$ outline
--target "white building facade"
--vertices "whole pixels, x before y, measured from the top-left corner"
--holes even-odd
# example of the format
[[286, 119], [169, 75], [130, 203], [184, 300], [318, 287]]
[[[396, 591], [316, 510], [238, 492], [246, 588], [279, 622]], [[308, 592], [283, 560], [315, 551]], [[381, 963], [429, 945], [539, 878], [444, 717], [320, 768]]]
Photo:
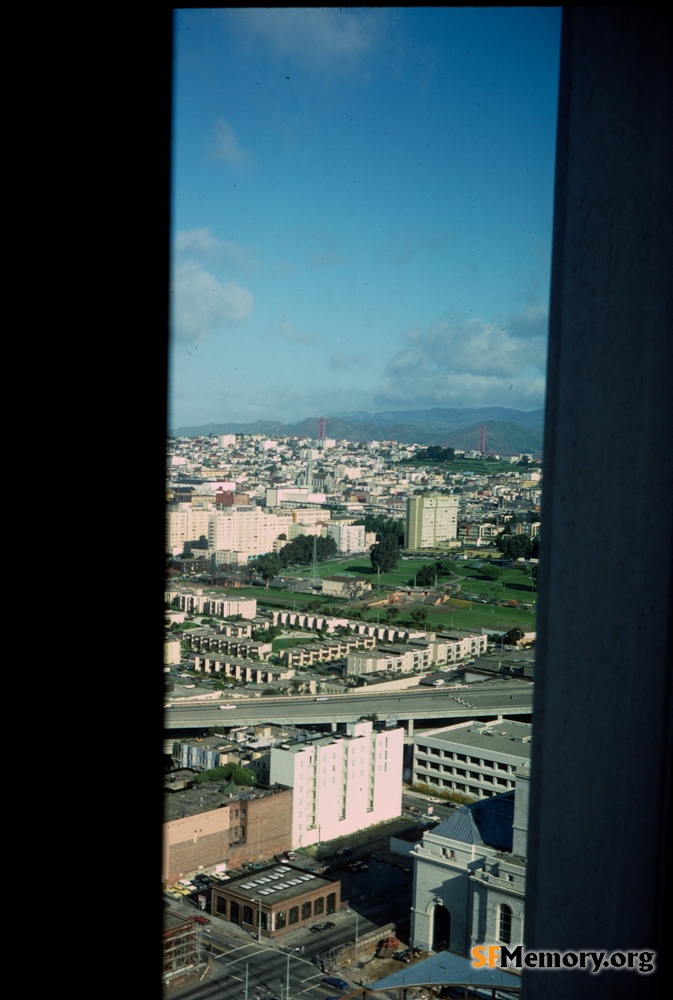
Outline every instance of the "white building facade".
[[406, 508], [405, 549], [415, 549], [441, 547], [457, 538], [458, 497], [427, 493], [423, 493], [408, 498]]
[[469, 955], [472, 947], [481, 944], [501, 944], [513, 947], [523, 942], [526, 875], [529, 772], [526, 765], [517, 774], [516, 790], [457, 809], [423, 838], [411, 854], [414, 860], [414, 881], [411, 926], [411, 944], [424, 950], [435, 951], [444, 948], [461, 955]]
[[242, 505], [227, 508], [212, 515], [209, 523], [208, 538], [208, 546], [211, 553], [222, 551], [231, 551], [239, 553], [247, 558], [271, 552], [280, 534], [287, 534], [291, 519], [290, 515], [280, 515], [269, 512], [258, 506]]
[[349, 834], [401, 815], [403, 748], [403, 728], [375, 730], [371, 720], [347, 724], [346, 733], [275, 747], [271, 750], [270, 783], [288, 786], [294, 790], [292, 833], [293, 847], [300, 848]]

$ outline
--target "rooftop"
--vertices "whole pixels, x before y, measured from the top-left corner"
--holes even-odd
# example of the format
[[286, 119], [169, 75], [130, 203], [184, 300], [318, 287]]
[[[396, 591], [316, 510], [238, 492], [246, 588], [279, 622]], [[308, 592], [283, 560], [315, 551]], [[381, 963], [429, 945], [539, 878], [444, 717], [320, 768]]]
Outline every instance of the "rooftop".
[[286, 864], [269, 866], [231, 879], [223, 886], [214, 888], [228, 893], [233, 892], [254, 901], [262, 900], [271, 903], [281, 902], [312, 889], [336, 885], [336, 880]]
[[424, 733], [417, 737], [415, 744], [428, 743], [433, 746], [438, 744], [458, 745], [468, 750], [482, 750], [487, 747], [490, 754], [496, 754], [512, 756], [529, 761], [531, 751], [532, 729], [531, 724], [507, 720], [499, 720], [488, 723], [474, 721]]
[[252, 790], [241, 788], [228, 795], [224, 790], [230, 784], [224, 781], [203, 783], [182, 791], [176, 792], [164, 798], [164, 821], [169, 822], [208, 812], [241, 801], [248, 801], [279, 793], [280, 789], [261, 790], [257, 789]]

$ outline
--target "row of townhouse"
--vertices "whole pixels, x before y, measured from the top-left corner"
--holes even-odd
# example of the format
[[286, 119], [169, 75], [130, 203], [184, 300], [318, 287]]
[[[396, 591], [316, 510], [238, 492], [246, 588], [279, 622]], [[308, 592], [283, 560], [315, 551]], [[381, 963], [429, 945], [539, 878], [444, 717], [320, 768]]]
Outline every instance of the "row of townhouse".
[[196, 654], [190, 661], [190, 669], [207, 674], [218, 674], [224, 677], [229, 677], [245, 684], [264, 684], [275, 683], [291, 679], [294, 675], [294, 669], [267, 665], [263, 666], [251, 660], [225, 656], [221, 657], [202, 654]]
[[410, 630], [402, 626], [397, 627], [369, 622], [365, 622], [338, 617], [330, 617], [318, 614], [285, 610], [274, 610], [270, 612], [272, 624], [278, 626], [305, 629], [311, 631], [324, 631], [328, 633], [334, 632], [338, 628], [350, 628], [352, 633], [359, 635], [364, 635], [373, 637], [379, 641], [388, 642], [405, 642], [414, 637], [419, 638], [424, 637], [424, 631]]
[[189, 631], [187, 637], [191, 649], [199, 650], [218, 649], [218, 644], [222, 638], [239, 639], [251, 639], [253, 626], [250, 622], [224, 622], [215, 629], [207, 626]]
[[431, 651], [431, 662], [435, 664], [458, 664], [466, 660], [475, 658], [486, 653], [488, 644], [488, 637], [486, 633], [466, 632], [440, 633], [426, 633], [424, 641], [429, 644]]
[[234, 639], [223, 636], [216, 636], [207, 644], [199, 643], [192, 647], [195, 651], [208, 652], [216, 652], [246, 659], [252, 659], [260, 661], [267, 661], [272, 655], [272, 643], [257, 642], [251, 639]]
[[363, 636], [351, 636], [335, 640], [327, 640], [303, 646], [295, 646], [282, 651], [279, 655], [284, 664], [294, 667], [310, 666], [319, 663], [332, 662], [345, 658], [352, 650], [363, 649], [370, 650], [375, 648], [377, 642], [373, 637]]
[[401, 674], [427, 669], [431, 664], [431, 654], [429, 646], [416, 645], [381, 647], [370, 652], [363, 651], [349, 654], [346, 659], [346, 674], [352, 676], [383, 672]]

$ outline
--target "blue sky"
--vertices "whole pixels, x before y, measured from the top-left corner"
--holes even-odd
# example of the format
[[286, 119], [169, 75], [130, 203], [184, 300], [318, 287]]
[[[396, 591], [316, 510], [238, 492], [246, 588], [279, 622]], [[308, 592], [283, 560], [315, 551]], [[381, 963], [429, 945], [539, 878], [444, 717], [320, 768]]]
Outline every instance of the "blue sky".
[[530, 410], [544, 404], [561, 8], [397, 8], [258, 8], [175, 10], [172, 185], [172, 252], [169, 428], [267, 419], [287, 421], [346, 412], [498, 405]]

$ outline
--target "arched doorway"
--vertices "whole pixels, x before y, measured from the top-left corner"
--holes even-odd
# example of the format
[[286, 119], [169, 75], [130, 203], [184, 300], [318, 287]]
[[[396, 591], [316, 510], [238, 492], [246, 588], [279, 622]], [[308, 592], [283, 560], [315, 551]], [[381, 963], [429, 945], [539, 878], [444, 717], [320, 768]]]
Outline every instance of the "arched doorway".
[[449, 912], [445, 906], [441, 904], [436, 904], [434, 908], [433, 917], [433, 930], [432, 951], [447, 950], [450, 948], [451, 932], [451, 917]]

